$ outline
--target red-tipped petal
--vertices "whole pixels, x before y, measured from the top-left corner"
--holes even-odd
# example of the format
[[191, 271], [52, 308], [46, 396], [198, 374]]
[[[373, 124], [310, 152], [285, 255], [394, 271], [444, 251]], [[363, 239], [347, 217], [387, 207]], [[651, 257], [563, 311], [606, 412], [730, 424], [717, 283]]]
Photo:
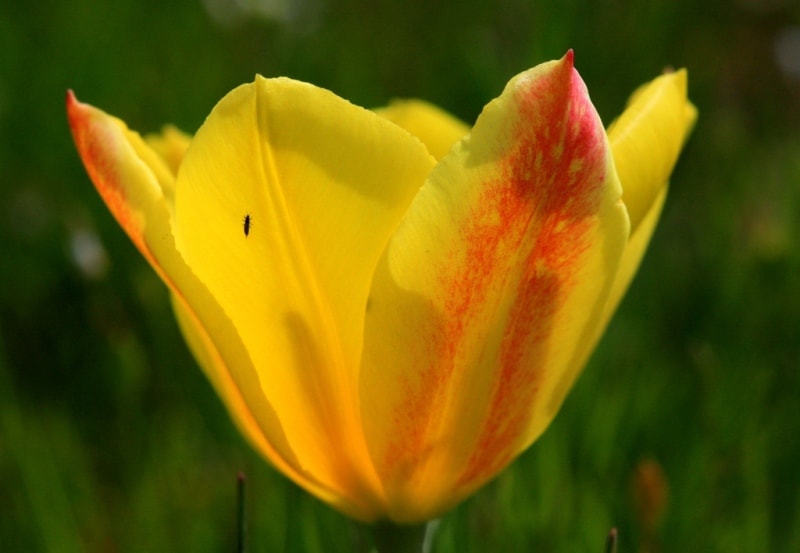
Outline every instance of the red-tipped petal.
[[597, 325], [627, 237], [628, 221], [603, 128], [568, 54], [561, 60], [540, 66], [513, 78], [500, 98], [486, 106], [473, 131], [437, 167], [415, 201], [387, 251], [373, 285], [366, 329], [362, 390], [366, 433], [381, 477], [386, 483], [391, 515], [399, 522], [424, 521], [456, 503], [498, 472], [540, 434], [549, 423], [578, 372], [577, 355]]

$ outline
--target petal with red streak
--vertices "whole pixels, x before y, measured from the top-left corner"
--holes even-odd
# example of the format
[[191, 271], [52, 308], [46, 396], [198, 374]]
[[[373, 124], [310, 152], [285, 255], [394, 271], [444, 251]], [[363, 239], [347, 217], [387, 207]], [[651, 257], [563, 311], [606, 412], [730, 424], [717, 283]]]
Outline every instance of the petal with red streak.
[[374, 279], [367, 315], [361, 384], [365, 431], [378, 472], [388, 491], [390, 516], [399, 523], [429, 519], [458, 502], [498, 472], [545, 429], [556, 412], [551, 398], [564, 380], [572, 380], [579, 369], [572, 353], [596, 326], [628, 235], [629, 225], [603, 128], [569, 54], [561, 61], [544, 64], [513, 78], [501, 96], [485, 108], [471, 133], [442, 160], [416, 198], [385, 254]]

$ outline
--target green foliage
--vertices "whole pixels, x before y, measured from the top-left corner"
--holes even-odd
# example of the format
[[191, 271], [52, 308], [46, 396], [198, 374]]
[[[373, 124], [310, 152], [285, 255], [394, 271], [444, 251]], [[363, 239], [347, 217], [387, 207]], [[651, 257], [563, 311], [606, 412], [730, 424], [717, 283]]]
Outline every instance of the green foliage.
[[[441, 521], [435, 553], [501, 551], [601, 551], [609, 528], [620, 528], [620, 551], [800, 551], [800, 293], [800, 252], [795, 241], [800, 229], [800, 76], [779, 70], [776, 54], [800, 57], [779, 39], [799, 22], [795, 4], [676, 0], [646, 2], [529, 0], [420, 2], [298, 1], [283, 21], [248, 15], [221, 25], [198, 2], [52, 0], [36, 3], [2, 2], [0, 11], [0, 551], [231, 551], [235, 544], [236, 474], [246, 472], [249, 551], [325, 552], [361, 550], [363, 531], [284, 480], [246, 446], [185, 348], [172, 317], [166, 291], [117, 226], [94, 191], [71, 144], [62, 103], [67, 88], [145, 132], [171, 121], [191, 133], [226, 91], [258, 74], [292, 76], [326, 87], [360, 105], [380, 105], [397, 96], [425, 97], [470, 122], [513, 74], [574, 48], [578, 67], [604, 120], [610, 122], [635, 87], [668, 66], [689, 67], [691, 96], [701, 110], [697, 128], [677, 168], [664, 217], [638, 278], [602, 343], [552, 427], [508, 471]], [[663, 518], [634, 500], [636, 492], [651, 499], [667, 489]], [[80, 244], [96, 255], [81, 269], [72, 251]]]

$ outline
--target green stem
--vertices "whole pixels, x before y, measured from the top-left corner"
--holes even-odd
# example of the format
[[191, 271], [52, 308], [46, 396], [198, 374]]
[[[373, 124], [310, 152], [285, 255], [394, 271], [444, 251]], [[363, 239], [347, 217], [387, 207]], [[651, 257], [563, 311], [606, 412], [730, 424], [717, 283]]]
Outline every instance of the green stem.
[[439, 520], [434, 520], [418, 525], [396, 525], [390, 522], [382, 522], [375, 525], [372, 530], [375, 548], [378, 553], [430, 553], [432, 538], [438, 526]]
[[617, 528], [612, 528], [607, 538], [606, 542], [605, 553], [617, 553], [617, 549], [618, 533]]

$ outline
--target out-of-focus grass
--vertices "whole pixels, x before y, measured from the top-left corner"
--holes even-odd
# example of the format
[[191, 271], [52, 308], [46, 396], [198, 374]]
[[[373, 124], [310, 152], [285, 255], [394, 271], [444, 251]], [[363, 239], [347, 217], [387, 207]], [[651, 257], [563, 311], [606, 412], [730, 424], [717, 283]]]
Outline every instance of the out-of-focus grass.
[[[247, 473], [250, 551], [355, 551], [363, 539], [357, 527], [286, 482], [246, 447], [183, 345], [170, 313], [166, 292], [106, 211], [81, 167], [67, 130], [62, 99], [67, 88], [146, 132], [171, 121], [192, 132], [223, 93], [256, 74], [285, 74], [325, 86], [360, 105], [381, 105], [394, 96], [420, 96], [471, 121], [514, 73], [575, 48], [577, 65], [603, 118], [610, 123], [634, 88], [669, 65], [689, 67], [691, 94], [702, 116], [678, 168], [663, 220], [637, 280], [599, 348], [550, 430], [504, 474], [442, 520], [436, 552], [531, 551], [599, 551], [610, 526], [620, 527], [621, 551], [800, 551], [800, 293], [800, 120], [800, 79], [775, 61], [800, 58], [791, 41], [800, 13], [790, 3], [661, 1], [644, 3], [565, 1], [397, 3], [307, 1], [289, 23], [246, 16], [235, 26], [216, 23], [198, 2], [105, 2], [0, 3], [0, 551], [216, 551], [233, 549], [236, 473]], [[633, 499], [633, 480], [643, 467], [660, 467], [667, 487], [664, 516], [648, 523]], [[82, 270], [72, 250], [80, 244], [91, 255]], [[657, 478], [639, 489], [658, 495]]]

